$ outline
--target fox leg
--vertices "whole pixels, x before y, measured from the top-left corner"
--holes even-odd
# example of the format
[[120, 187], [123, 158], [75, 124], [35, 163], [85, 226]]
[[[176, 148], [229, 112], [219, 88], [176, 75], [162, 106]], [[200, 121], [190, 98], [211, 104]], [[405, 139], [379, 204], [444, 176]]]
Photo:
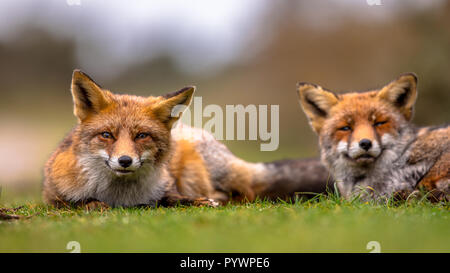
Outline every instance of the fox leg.
[[422, 179], [418, 184], [418, 187], [426, 190], [430, 192], [429, 200], [436, 202], [438, 201], [445, 200], [450, 201], [450, 152], [442, 156], [434, 165], [430, 170]]
[[80, 204], [79, 207], [83, 207], [87, 209], [86, 210], [90, 211], [91, 210], [100, 210], [109, 209], [110, 207], [110, 206], [103, 202], [95, 200], [92, 200], [88, 202], [83, 204]]
[[80, 201], [74, 203], [65, 201], [59, 198], [55, 198], [57, 199], [52, 200], [51, 204], [55, 207], [58, 208], [69, 208], [67, 209], [76, 208], [84, 208], [87, 210], [92, 210], [101, 209], [101, 210], [110, 208], [110, 206], [103, 202], [93, 199], [91, 199]]
[[170, 193], [172, 194], [166, 194], [158, 203], [158, 205], [165, 207], [174, 207], [180, 205], [189, 206], [204, 207], [202, 206], [218, 207], [219, 203], [211, 199], [205, 197], [201, 197], [195, 198], [185, 196], [174, 193]]
[[256, 195], [253, 183], [254, 178], [253, 175], [253, 170], [248, 166], [249, 164], [240, 160], [238, 161], [230, 163], [230, 170], [226, 178], [221, 182], [224, 192], [220, 192], [221, 196], [226, 195], [225, 202], [232, 202], [243, 203], [255, 201]]

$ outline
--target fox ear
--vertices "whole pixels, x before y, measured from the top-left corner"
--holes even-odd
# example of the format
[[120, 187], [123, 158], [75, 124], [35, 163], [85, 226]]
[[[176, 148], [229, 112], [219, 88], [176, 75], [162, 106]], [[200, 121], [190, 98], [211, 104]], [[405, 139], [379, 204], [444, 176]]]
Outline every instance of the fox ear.
[[79, 70], [74, 70], [73, 74], [72, 79], [71, 89], [74, 103], [74, 114], [78, 118], [80, 122], [86, 119], [89, 115], [97, 113], [108, 105], [108, 101], [106, 97], [104, 92], [99, 85], [92, 80], [88, 75]]
[[398, 78], [382, 88], [377, 95], [378, 98], [386, 101], [398, 109], [399, 109], [406, 119], [407, 120], [411, 120], [413, 113], [415, 103], [417, 96], [417, 76], [413, 73], [407, 73], [399, 76]]
[[338, 99], [337, 95], [329, 91], [325, 90], [321, 87], [317, 85], [308, 83], [297, 83], [297, 91], [299, 96], [299, 100], [303, 110], [308, 118], [310, 124], [313, 129], [316, 133], [319, 133], [328, 114], [331, 108], [338, 103]]
[[157, 103], [156, 105], [152, 106], [151, 110], [154, 115], [171, 129], [173, 124], [179, 119], [184, 111], [190, 105], [195, 89], [194, 85], [189, 87], [186, 87], [178, 91], [173, 92], [162, 96], [162, 100]]

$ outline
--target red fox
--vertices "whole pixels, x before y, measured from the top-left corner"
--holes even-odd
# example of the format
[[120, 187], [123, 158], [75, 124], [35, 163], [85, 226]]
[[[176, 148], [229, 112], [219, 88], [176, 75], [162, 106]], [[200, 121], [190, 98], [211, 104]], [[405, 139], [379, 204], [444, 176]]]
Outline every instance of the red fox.
[[248, 163], [236, 157], [210, 134], [202, 130], [183, 125], [172, 127], [179, 117], [172, 116], [172, 111], [176, 105], [189, 106], [195, 87], [187, 87], [164, 96], [152, 97], [141, 97], [129, 95], [119, 95], [103, 89], [88, 76], [79, 70], [74, 70], [71, 87], [74, 103], [74, 113], [78, 120], [78, 124], [63, 141], [48, 161], [45, 168], [45, 179], [43, 185], [43, 198], [49, 204], [57, 206], [84, 206], [93, 207], [100, 206], [123, 207], [160, 204], [169, 206], [175, 204], [215, 206], [233, 200], [244, 200], [253, 201], [256, 197], [273, 199], [293, 197], [296, 192], [325, 192], [328, 179], [326, 170], [319, 160], [291, 160], [268, 163]]
[[432, 199], [449, 199], [450, 189], [450, 125], [436, 127], [416, 128], [411, 122], [417, 94], [417, 76], [411, 72], [402, 75], [379, 90], [337, 94], [314, 84], [298, 83], [298, 91], [300, 103], [309, 120], [311, 127], [318, 134], [321, 158], [333, 175], [340, 193], [346, 198], [356, 194], [369, 195], [375, 198], [379, 197], [406, 196], [420, 188], [430, 191]]

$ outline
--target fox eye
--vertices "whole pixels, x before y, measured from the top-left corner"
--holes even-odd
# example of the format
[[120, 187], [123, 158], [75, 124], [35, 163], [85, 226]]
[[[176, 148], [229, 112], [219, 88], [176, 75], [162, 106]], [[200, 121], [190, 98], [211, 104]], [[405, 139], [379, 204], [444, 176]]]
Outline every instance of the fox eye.
[[345, 126], [340, 128], [337, 130], [343, 131], [347, 131], [351, 130], [351, 127], [349, 126]]
[[102, 138], [107, 139], [112, 139], [113, 137], [113, 135], [109, 132], [103, 132], [100, 134]]
[[377, 122], [373, 125], [376, 127], [380, 126], [387, 123], [387, 121], [380, 121], [382, 122]]
[[144, 139], [149, 137], [150, 135], [147, 133], [139, 133], [136, 137], [136, 139]]

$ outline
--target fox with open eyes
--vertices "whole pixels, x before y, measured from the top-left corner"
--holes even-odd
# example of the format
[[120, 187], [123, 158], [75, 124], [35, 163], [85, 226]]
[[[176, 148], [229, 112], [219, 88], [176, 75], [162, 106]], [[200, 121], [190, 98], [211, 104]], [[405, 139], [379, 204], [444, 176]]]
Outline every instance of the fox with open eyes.
[[173, 114], [176, 106], [189, 106], [194, 92], [194, 87], [188, 87], [164, 96], [152, 97], [141, 97], [129, 95], [119, 95], [103, 89], [82, 71], [74, 70], [71, 87], [74, 103], [74, 111], [79, 123], [64, 140], [48, 161], [45, 168], [45, 179], [43, 185], [43, 198], [49, 204], [57, 206], [124, 207], [143, 205], [208, 205], [215, 206], [233, 200], [253, 200], [257, 197], [273, 199], [293, 197], [296, 192], [325, 192], [328, 179], [326, 170], [319, 160], [287, 160], [268, 163], [248, 163], [236, 157], [210, 134], [203, 130], [181, 125], [172, 127], [181, 115]]
[[368, 195], [376, 198], [396, 196], [406, 198], [420, 187], [430, 192], [429, 197], [435, 201], [450, 198], [450, 125], [433, 127], [417, 128], [410, 122], [417, 95], [417, 76], [411, 73], [402, 75], [379, 90], [336, 94], [315, 84], [299, 83], [298, 88], [300, 103], [314, 131], [318, 134], [322, 161], [326, 164], [333, 176], [340, 192], [345, 198], [357, 194]]

